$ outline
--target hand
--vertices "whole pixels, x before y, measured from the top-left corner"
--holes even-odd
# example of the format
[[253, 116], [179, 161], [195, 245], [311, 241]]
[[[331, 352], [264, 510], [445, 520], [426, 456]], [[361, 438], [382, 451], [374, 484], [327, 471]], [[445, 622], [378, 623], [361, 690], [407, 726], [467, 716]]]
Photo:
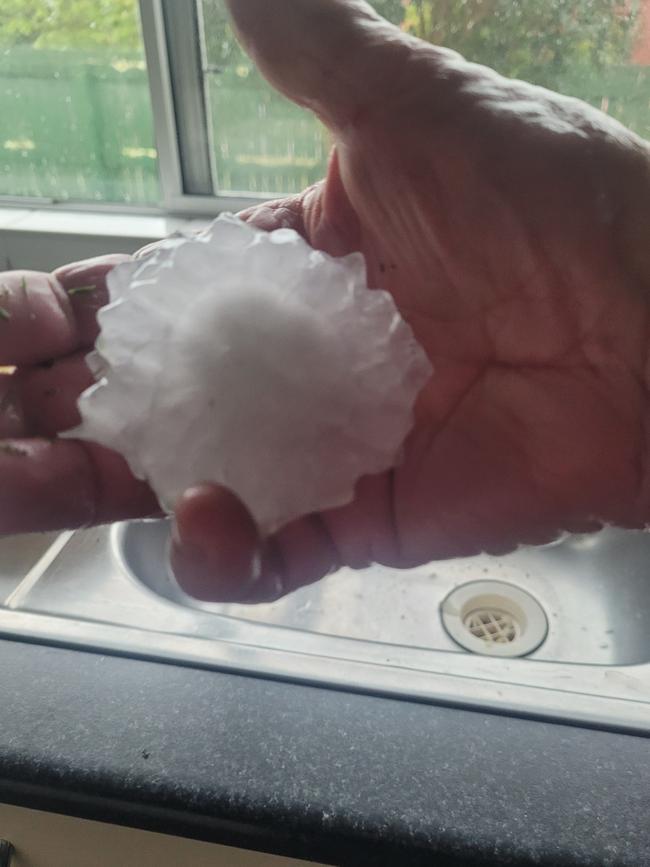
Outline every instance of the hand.
[[51, 275], [26, 270], [0, 273], [0, 365], [17, 366], [14, 374], [0, 373], [0, 534], [76, 527], [158, 512], [157, 502], [146, 485], [132, 478], [123, 459], [114, 453], [89, 443], [54, 439], [57, 433], [78, 423], [77, 397], [93, 380], [83, 358], [97, 337], [96, 311], [108, 301], [104, 277], [115, 264], [130, 257], [114, 255], [62, 267]]
[[[405, 567], [436, 558], [507, 550], [522, 542], [544, 542], [563, 529], [586, 530], [603, 521], [637, 527], [648, 519], [646, 346], [650, 279], [650, 158], [647, 145], [606, 117], [583, 106], [465, 63], [457, 55], [413, 40], [382, 22], [363, 4], [338, 0], [231, 0], [232, 10], [245, 42], [269, 79], [289, 96], [317, 111], [333, 132], [336, 145], [325, 181], [298, 197], [258, 208], [245, 215], [265, 229], [290, 224], [315, 246], [337, 255], [361, 248], [368, 262], [370, 284], [389, 289], [434, 363], [437, 373], [418, 400], [416, 426], [406, 443], [404, 461], [393, 472], [360, 481], [352, 504], [295, 522], [262, 545], [249, 515], [228, 491], [206, 486], [188, 492], [178, 507], [173, 562], [182, 586], [201, 598], [258, 600], [287, 592], [344, 563], [358, 568], [373, 561]], [[0, 453], [4, 482], [0, 496], [0, 531], [65, 526], [148, 513], [155, 507], [145, 486], [132, 480], [120, 459], [105, 450], [67, 442], [38, 443], [22, 440], [30, 460]], [[10, 407], [21, 403], [25, 419], [3, 435], [29, 431], [51, 433], [76, 423], [75, 395], [85, 384], [76, 360], [67, 358], [48, 369], [69, 384], [57, 416], [40, 408], [37, 386], [48, 370], [27, 368], [15, 378]], [[65, 305], [92, 304], [90, 297], [57, 293], [47, 315], [68, 323], [68, 336], [54, 347], [23, 318], [12, 316], [16, 347], [39, 346], [36, 357], [3, 351], [0, 362], [28, 363], [69, 353], [94, 336], [75, 325]], [[57, 271], [64, 288], [95, 281], [80, 274], [93, 263]]]
[[315, 246], [337, 255], [360, 248], [367, 259], [370, 285], [389, 289], [433, 362], [436, 374], [421, 395], [403, 462], [389, 474], [360, 480], [353, 504], [293, 523], [262, 545], [250, 518], [230, 493], [205, 486], [189, 492], [178, 506], [174, 567], [183, 587], [202, 599], [265, 599], [315, 580], [341, 563], [358, 568], [374, 561], [405, 567], [440, 558], [510, 550], [520, 543], [542, 543], [563, 530], [587, 531], [604, 522], [641, 527], [650, 517], [648, 354], [650, 347], [650, 151], [647, 144], [606, 116], [580, 103], [498, 75], [396, 31], [356, 0], [228, 0], [246, 47], [270, 81], [293, 100], [314, 110], [330, 128], [336, 145], [325, 181], [297, 198], [258, 208], [246, 215], [265, 229], [290, 224]]

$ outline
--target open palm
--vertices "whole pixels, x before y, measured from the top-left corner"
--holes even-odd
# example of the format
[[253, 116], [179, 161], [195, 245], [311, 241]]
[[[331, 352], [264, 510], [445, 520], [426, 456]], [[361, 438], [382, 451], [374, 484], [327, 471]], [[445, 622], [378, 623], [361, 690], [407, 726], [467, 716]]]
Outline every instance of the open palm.
[[[291, 224], [315, 246], [337, 255], [361, 248], [367, 260], [370, 284], [390, 290], [433, 363], [436, 373], [418, 402], [416, 424], [399, 467], [382, 476], [361, 480], [354, 503], [286, 528], [270, 546], [267, 586], [279, 577], [285, 590], [318, 576], [337, 562], [359, 567], [374, 561], [406, 566], [437, 558], [508, 550], [520, 543], [548, 541], [562, 530], [587, 530], [602, 521], [638, 526], [650, 516], [645, 459], [650, 442], [646, 433], [649, 271], [644, 226], [650, 232], [650, 148], [631, 133], [589, 106], [498, 75], [396, 31], [377, 18], [366, 5], [347, 2], [283, 3], [294, 28], [286, 33], [282, 12], [261, 2], [232, 0], [231, 7], [249, 50], [271, 81], [293, 99], [314, 109], [334, 133], [336, 147], [325, 182], [294, 200], [257, 208], [247, 216], [267, 228]], [[188, 518], [188, 536], [199, 541], [192, 556], [177, 558], [177, 571], [192, 591], [206, 597], [224, 592], [223, 582], [210, 580], [222, 558], [229, 562], [235, 507], [214, 495], [213, 520], [192, 533], [193, 512], [208, 508], [209, 493], [202, 490]], [[231, 510], [228, 532], [219, 530]]]

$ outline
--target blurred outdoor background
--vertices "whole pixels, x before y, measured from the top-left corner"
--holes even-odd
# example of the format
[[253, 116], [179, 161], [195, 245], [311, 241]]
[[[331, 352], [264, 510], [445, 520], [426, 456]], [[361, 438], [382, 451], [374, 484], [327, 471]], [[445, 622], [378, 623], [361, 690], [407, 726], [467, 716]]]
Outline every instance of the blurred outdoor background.
[[[160, 198], [152, 115], [136, 0], [2, 0], [0, 7], [0, 195], [154, 204]], [[585, 99], [650, 139], [650, 0], [375, 0], [374, 7], [393, 22], [421, 38], [457, 49], [468, 58], [489, 65], [507, 75], [522, 78]], [[222, 0], [202, 0], [205, 40], [203, 51], [207, 98], [214, 149], [215, 191], [261, 194], [295, 192], [322, 176], [329, 146], [328, 135], [310, 115], [271, 91], [238, 46], [229, 29]]]

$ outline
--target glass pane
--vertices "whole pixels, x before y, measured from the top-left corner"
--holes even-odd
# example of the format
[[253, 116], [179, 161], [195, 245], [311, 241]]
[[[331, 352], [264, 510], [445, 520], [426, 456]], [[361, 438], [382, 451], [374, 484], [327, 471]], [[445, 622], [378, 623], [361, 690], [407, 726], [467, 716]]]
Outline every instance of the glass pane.
[[219, 192], [235, 192], [268, 194], [297, 192], [322, 177], [330, 147], [328, 132], [310, 114], [278, 94], [266, 83], [237, 43], [230, 28], [223, 0], [203, 0], [206, 71], [206, 93], [214, 146], [215, 186]]
[[47, 197], [59, 200], [75, 199], [123, 202], [155, 202], [159, 197], [158, 171], [147, 77], [136, 0], [0, 0], [0, 195]]
[[[431, 42], [455, 48], [471, 60], [488, 65], [509, 76], [522, 78], [583, 99], [611, 114], [645, 137], [650, 137], [650, 0], [374, 0], [373, 4], [380, 13], [404, 29]], [[287, 193], [298, 191], [323, 176], [329, 145], [328, 135], [311, 115], [275, 93], [262, 79], [235, 40], [228, 25], [223, 0], [202, 0], [205, 36], [206, 90], [214, 144], [216, 184], [220, 192]]]

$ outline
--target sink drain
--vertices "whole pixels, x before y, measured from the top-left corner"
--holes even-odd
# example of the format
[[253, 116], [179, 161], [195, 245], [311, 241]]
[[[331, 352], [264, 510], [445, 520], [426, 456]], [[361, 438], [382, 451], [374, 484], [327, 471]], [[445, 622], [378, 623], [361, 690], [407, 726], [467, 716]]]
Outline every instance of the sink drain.
[[542, 607], [530, 594], [511, 584], [494, 581], [476, 581], [458, 587], [447, 596], [441, 606], [442, 622], [450, 637], [465, 649], [478, 654], [511, 657], [527, 655], [535, 650], [545, 639], [548, 628], [548, 622]]
[[508, 643], [516, 640], [521, 633], [521, 627], [515, 618], [507, 612], [496, 609], [480, 609], [470, 612], [464, 619], [464, 624], [472, 635], [485, 641], [499, 643]]

